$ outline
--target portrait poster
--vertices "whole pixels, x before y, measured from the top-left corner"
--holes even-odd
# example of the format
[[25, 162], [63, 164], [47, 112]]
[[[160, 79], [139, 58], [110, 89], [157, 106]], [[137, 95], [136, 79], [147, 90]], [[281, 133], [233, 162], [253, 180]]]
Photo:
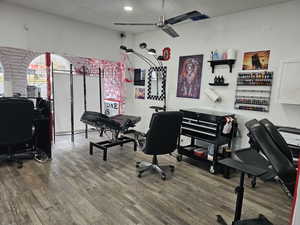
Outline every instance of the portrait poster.
[[145, 89], [143, 88], [135, 88], [135, 98], [138, 99], [145, 99]]
[[179, 57], [179, 68], [178, 72], [177, 91], [177, 97], [188, 98], [199, 99], [200, 97], [200, 91], [202, 74], [203, 60], [203, 55], [194, 55], [190, 56], [183, 56]]
[[268, 70], [270, 53], [270, 49], [265, 51], [248, 52], [244, 53], [243, 68], [243, 70]]

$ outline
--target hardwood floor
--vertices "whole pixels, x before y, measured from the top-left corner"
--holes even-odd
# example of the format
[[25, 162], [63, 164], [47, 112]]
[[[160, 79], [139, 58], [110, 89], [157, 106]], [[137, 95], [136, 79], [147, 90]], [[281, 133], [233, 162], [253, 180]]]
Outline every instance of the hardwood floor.
[[[117, 147], [108, 152], [108, 162], [103, 162], [101, 151], [95, 151], [94, 157], [89, 155], [88, 142], [79, 134], [74, 145], [70, 144], [70, 137], [58, 137], [53, 152], [53, 160], [45, 164], [40, 164], [34, 161], [26, 161], [22, 169], [2, 163], [0, 167], [0, 225], [7, 225], [137, 225], [167, 225], [216, 225], [216, 214], [222, 214], [227, 221], [232, 221], [234, 213], [235, 196], [234, 189], [238, 182], [238, 176], [226, 181], [222, 176], [211, 175], [207, 171], [191, 165], [186, 162], [177, 162], [175, 158], [168, 156], [159, 157], [160, 164], [172, 164], [176, 166], [174, 175], [166, 181], [162, 181], [157, 174], [148, 174], [141, 178], [137, 178], [135, 168], [135, 162], [142, 160], [151, 161], [151, 157], [139, 152], [134, 153], [132, 144], [125, 145], [122, 149]], [[246, 179], [247, 185], [244, 204], [243, 217], [248, 218], [254, 217], [261, 213], [267, 217], [276, 225], [287, 225], [288, 221], [291, 202], [277, 184], [259, 182], [255, 190], [250, 188], [250, 180]]]

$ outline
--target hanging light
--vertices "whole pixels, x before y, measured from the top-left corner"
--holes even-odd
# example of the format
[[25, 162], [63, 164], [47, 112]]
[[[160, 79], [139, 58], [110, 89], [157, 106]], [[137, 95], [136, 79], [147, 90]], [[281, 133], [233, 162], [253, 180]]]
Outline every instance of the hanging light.
[[147, 44], [144, 42], [142, 43], [138, 46], [142, 49], [146, 49], [147, 48]]
[[134, 53], [134, 50], [132, 49], [126, 49], [126, 54], [130, 54]]
[[152, 48], [153, 49], [149, 49], [148, 51], [148, 54], [152, 55], [156, 55], [156, 50]]
[[121, 44], [120, 49], [126, 51], [127, 49], [127, 47], [123, 45], [122, 46]]

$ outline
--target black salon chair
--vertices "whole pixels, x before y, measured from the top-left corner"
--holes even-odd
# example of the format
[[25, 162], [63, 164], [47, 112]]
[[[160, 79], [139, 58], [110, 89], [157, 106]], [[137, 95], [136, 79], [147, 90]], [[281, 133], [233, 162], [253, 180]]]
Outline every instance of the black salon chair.
[[0, 161], [9, 161], [18, 163], [18, 168], [22, 167], [22, 163], [21, 159], [33, 158], [34, 156], [32, 147], [33, 137], [32, 131], [34, 111], [34, 106], [33, 102], [27, 99], [23, 98], [0, 98], [0, 150], [1, 148], [0, 157]]
[[[165, 173], [158, 164], [157, 156], [162, 155], [169, 154], [176, 150], [178, 144], [183, 114], [180, 112], [159, 112], [153, 114], [150, 124], [150, 127], [146, 135], [145, 143], [143, 149], [144, 154], [153, 155], [152, 163], [144, 162], [137, 162], [138, 177], [141, 177], [144, 172], [149, 170], [158, 172], [160, 175], [162, 180], [166, 180], [166, 175]], [[173, 166], [169, 166], [172, 172], [174, 171], [175, 167]]]
[[[265, 127], [259, 122], [255, 119], [247, 122], [246, 126], [249, 131], [249, 136], [252, 140], [252, 141], [260, 150], [268, 160], [269, 164], [272, 168], [272, 169], [276, 174], [276, 179], [282, 186], [287, 193], [291, 196], [293, 196], [296, 182], [296, 177], [297, 173], [296, 169], [293, 165], [288, 156], [283, 153], [286, 150], [279, 149], [279, 148]], [[249, 174], [255, 177], [259, 177], [269, 172], [266, 169], [261, 167], [250, 158], [252, 157], [244, 157], [245, 155], [237, 153], [236, 156], [240, 159], [238, 160], [228, 159], [220, 160], [219, 163], [227, 167], [233, 168], [240, 172], [241, 172], [240, 183], [236, 190], [237, 195], [235, 216], [232, 225], [271, 225], [273, 224], [265, 217], [261, 214], [258, 218], [246, 220], [241, 220], [243, 202], [244, 190], [244, 180], [245, 174]], [[227, 225], [226, 222], [220, 214], [217, 217], [218, 224]], [[251, 150], [247, 152], [251, 152], [254, 156], [254, 154], [259, 155], [259, 152]]]
[[[254, 163], [261, 168], [265, 169], [267, 172], [263, 175], [260, 178], [264, 181], [276, 180], [278, 175], [272, 166], [268, 158], [263, 151], [253, 135], [253, 132], [249, 132], [249, 142], [252, 148], [248, 149], [243, 149], [236, 152], [240, 158], [250, 160]], [[248, 130], [250, 131], [255, 124], [260, 124], [262, 128], [264, 128], [266, 132], [273, 142], [277, 147], [278, 151], [282, 153], [285, 159], [286, 159], [295, 166], [296, 165], [293, 160], [293, 156], [290, 148], [284, 139], [279, 132], [275, 125], [272, 124], [269, 120], [265, 119], [258, 121], [255, 119], [249, 121], [245, 124]], [[256, 177], [253, 177], [252, 182], [252, 187], [256, 187]], [[258, 152], [261, 154], [253, 154], [253, 150]]]
[[266, 127], [259, 122], [255, 119], [247, 121], [246, 126], [249, 131], [249, 136], [253, 145], [257, 147], [266, 159], [268, 164], [268, 168], [273, 171], [274, 176], [272, 177], [280, 183], [289, 196], [292, 196], [294, 193], [294, 188], [296, 180], [296, 169], [293, 164], [293, 163], [289, 154], [287, 154], [289, 150], [286, 146], [281, 145], [280, 147], [272, 137]]
[[275, 125], [267, 119], [263, 119], [258, 122], [263, 125], [269, 134], [280, 150], [289, 160], [291, 162], [295, 165], [297, 165], [297, 162], [294, 162], [292, 153], [291, 148], [282, 136]]

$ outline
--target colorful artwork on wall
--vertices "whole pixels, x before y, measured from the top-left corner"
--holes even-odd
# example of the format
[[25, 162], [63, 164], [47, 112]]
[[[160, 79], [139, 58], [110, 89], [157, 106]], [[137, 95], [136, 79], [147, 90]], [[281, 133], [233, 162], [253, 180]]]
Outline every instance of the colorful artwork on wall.
[[143, 88], [135, 88], [135, 98], [138, 99], [145, 99], [145, 89]]
[[248, 52], [244, 53], [243, 68], [243, 70], [268, 70], [270, 53], [270, 49], [265, 51]]
[[198, 99], [200, 98], [200, 91], [202, 74], [203, 60], [203, 55], [194, 55], [190, 56], [183, 56], [179, 57], [179, 68], [178, 72], [177, 91], [177, 97], [189, 98]]

